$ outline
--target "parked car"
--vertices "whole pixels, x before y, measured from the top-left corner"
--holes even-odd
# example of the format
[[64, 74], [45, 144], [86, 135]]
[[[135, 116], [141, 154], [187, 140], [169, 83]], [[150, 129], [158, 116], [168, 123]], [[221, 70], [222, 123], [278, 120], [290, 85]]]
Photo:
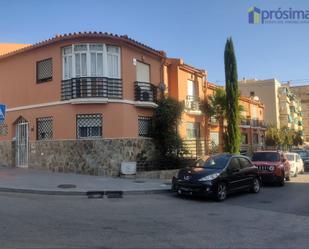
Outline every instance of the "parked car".
[[177, 177], [173, 177], [172, 182], [172, 190], [176, 192], [180, 195], [198, 195], [214, 197], [218, 201], [223, 201], [229, 193], [245, 189], [249, 189], [254, 193], [258, 193], [260, 190], [260, 180], [257, 169], [247, 157], [239, 155], [225, 154], [220, 154], [209, 157], [202, 165], [200, 160], [198, 165], [194, 167], [191, 167], [179, 170]]
[[283, 152], [279, 151], [261, 151], [257, 152], [254, 152], [252, 157], [252, 161], [254, 165], [258, 167], [258, 172], [263, 182], [279, 183], [280, 186], [283, 186], [285, 183], [285, 178], [288, 182], [290, 179], [290, 164]]
[[285, 153], [286, 156], [290, 164], [290, 175], [295, 177], [300, 173], [304, 173], [304, 165], [303, 161], [299, 155], [299, 154], [292, 152], [288, 152], [290, 153]]
[[292, 152], [298, 153], [303, 161], [304, 165], [304, 169], [305, 171], [309, 171], [309, 151], [304, 149], [294, 149], [296, 150], [292, 150]]

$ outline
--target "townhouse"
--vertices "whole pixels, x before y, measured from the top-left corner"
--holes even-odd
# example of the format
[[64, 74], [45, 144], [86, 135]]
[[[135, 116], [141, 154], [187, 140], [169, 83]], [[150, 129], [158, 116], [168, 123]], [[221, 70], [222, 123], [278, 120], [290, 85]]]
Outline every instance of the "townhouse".
[[[2, 54], [0, 58], [0, 102], [7, 105], [7, 114], [5, 123], [1, 125], [0, 141], [14, 141], [14, 152], [8, 153], [9, 149], [1, 149], [1, 153], [9, 165], [28, 166], [32, 167], [42, 165], [46, 168], [54, 167], [55, 161], [51, 158], [57, 147], [64, 147], [64, 151], [76, 148], [82, 144], [68, 146], [69, 141], [109, 138], [113, 139], [122, 138], [132, 138], [137, 139], [137, 148], [127, 152], [127, 158], [116, 159], [110, 158], [118, 162], [122, 160], [133, 160], [140, 147], [138, 137], [149, 137], [149, 131], [153, 110], [156, 106], [157, 90], [164, 77], [162, 68], [165, 58], [165, 53], [151, 48], [127, 37], [104, 33], [89, 32], [61, 35], [45, 41], [29, 46], [12, 46], [2, 45]], [[59, 159], [59, 164], [63, 164], [62, 170], [74, 171], [74, 163], [85, 168], [91, 167], [91, 162], [99, 167], [104, 164], [103, 159], [83, 158], [79, 154], [74, 161], [70, 156], [59, 153], [65, 158]], [[58, 141], [56, 148], [50, 146], [56, 146], [49, 141]], [[82, 147], [93, 146], [85, 143]], [[116, 148], [116, 150], [125, 150], [125, 148]], [[45, 146], [46, 150], [41, 149]]]
[[[119, 175], [122, 162], [135, 162], [141, 159], [152, 160], [155, 152], [150, 133], [153, 113], [158, 99], [165, 94], [184, 103], [184, 109], [178, 131], [185, 142], [188, 152], [187, 156], [194, 157], [217, 151], [219, 136], [218, 122], [212, 117], [208, 118], [200, 111], [200, 102], [207, 99], [218, 86], [207, 81], [207, 72], [184, 63], [183, 59], [167, 58], [165, 52], [156, 50], [125, 35], [121, 36], [107, 33], [95, 32], [86, 32], [60, 35], [33, 45], [23, 44], [0, 44], [0, 102], [7, 106], [5, 122], [0, 124], [0, 163], [5, 165], [48, 169], [54, 171], [92, 174]], [[256, 97], [241, 97], [240, 101], [244, 108], [244, 119], [240, 125], [243, 138], [243, 147], [248, 151], [248, 146], [262, 145], [265, 129], [263, 125], [264, 107]]]
[[[239, 105], [243, 108], [240, 114], [241, 118], [239, 126], [241, 133], [241, 153], [246, 153], [250, 150], [258, 150], [263, 148], [264, 144], [266, 128], [266, 123], [264, 122], [265, 108], [259, 97], [255, 96], [248, 97], [241, 95], [239, 99]], [[210, 147], [219, 144], [219, 126], [218, 121], [214, 118], [210, 118], [209, 123], [209, 129]], [[215, 90], [218, 86], [212, 83], [207, 83], [207, 96], [213, 95]], [[224, 125], [226, 128], [227, 122], [225, 119]]]
[[178, 128], [178, 131], [180, 135], [184, 140], [185, 145], [190, 155], [194, 156], [204, 154], [206, 149], [208, 133], [207, 134], [208, 126], [205, 118], [200, 109], [200, 101], [206, 99], [206, 95], [207, 81], [206, 82], [207, 73], [205, 70], [199, 69], [184, 63], [183, 59], [168, 58], [165, 63], [167, 74], [166, 83], [168, 87], [167, 90], [168, 95], [184, 104], [184, 111], [181, 118], [181, 122]]
[[[169, 96], [179, 101], [184, 103], [184, 111], [181, 118], [181, 122], [178, 129], [179, 134], [183, 139], [189, 156], [200, 156], [205, 154], [218, 152], [219, 138], [219, 125], [217, 120], [213, 117], [208, 118], [200, 111], [200, 102], [207, 99], [210, 96], [214, 94], [215, 89], [219, 86], [207, 81], [207, 71], [199, 69], [187, 64], [181, 59], [167, 58], [165, 65], [167, 78], [165, 80], [168, 86], [167, 91]], [[241, 130], [242, 138], [242, 152], [248, 151], [250, 146], [254, 150], [261, 149], [264, 143], [266, 127], [264, 120], [264, 106], [257, 96], [249, 97], [241, 96], [238, 103], [243, 107], [242, 118], [241, 122], [239, 126]], [[225, 120], [224, 126], [228, 125]]]

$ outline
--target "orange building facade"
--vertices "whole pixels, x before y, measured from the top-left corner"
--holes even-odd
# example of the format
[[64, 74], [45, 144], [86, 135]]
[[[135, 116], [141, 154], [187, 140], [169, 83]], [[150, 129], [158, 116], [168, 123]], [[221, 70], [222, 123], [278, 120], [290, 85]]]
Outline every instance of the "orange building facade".
[[[30, 165], [42, 164], [49, 168], [53, 168], [57, 162], [50, 162], [54, 152], [49, 148], [55, 145], [55, 141], [68, 141], [65, 145], [59, 142], [59, 146], [65, 146], [69, 151], [78, 146], [87, 148], [95, 145], [81, 142], [77, 145], [68, 145], [69, 141], [80, 141], [104, 139], [145, 139], [149, 141], [153, 111], [157, 107], [156, 103], [163, 89], [171, 97], [184, 103], [184, 110], [178, 132], [185, 141], [190, 156], [195, 156], [209, 152], [209, 143], [218, 144], [218, 125], [213, 119], [205, 118], [200, 109], [200, 102], [212, 94], [216, 86], [207, 81], [207, 72], [184, 63], [182, 59], [167, 58], [165, 52], [156, 50], [127, 37], [98, 32], [90, 32], [61, 35], [33, 45], [21, 44], [0, 44], [0, 102], [7, 106], [5, 122], [0, 125], [0, 140], [6, 147], [0, 150], [0, 156], [6, 157], [9, 165], [27, 166], [30, 159]], [[244, 146], [262, 143], [264, 134], [262, 126], [264, 106], [257, 100], [242, 97], [240, 100], [244, 107], [244, 120], [240, 127], [242, 131]], [[117, 175], [120, 167], [121, 160], [134, 161], [136, 156], [143, 151], [142, 141], [133, 141], [120, 142], [123, 146], [117, 159], [112, 160], [113, 175]], [[70, 166], [72, 160], [83, 167], [91, 168], [90, 160], [74, 156], [77, 158], [68, 157], [62, 162], [65, 168]], [[122, 150], [128, 150], [127, 157], [120, 155]], [[107, 160], [102, 157], [103, 161], [97, 162], [99, 168]], [[152, 145], [146, 142], [150, 154]], [[14, 148], [5, 142], [13, 142]], [[42, 141], [54, 143], [41, 144]], [[62, 157], [66, 157], [65, 151], [64, 149]], [[132, 142], [135, 147], [131, 150]], [[45, 152], [40, 150], [46, 148]]]
[[[10, 140], [15, 137], [16, 125], [19, 121], [26, 121], [29, 125], [29, 140], [46, 139], [71, 139], [93, 137], [115, 138], [122, 137], [139, 137], [139, 117], [145, 120], [152, 116], [153, 109], [156, 105], [156, 89], [159, 83], [163, 81], [161, 72], [165, 52], [157, 51], [123, 36], [116, 36], [108, 34], [90, 33], [83, 33], [56, 37], [38, 44], [24, 48], [0, 57], [0, 84], [2, 89], [0, 93], [0, 100], [7, 105], [7, 115], [6, 119], [7, 131], [0, 138], [2, 140]], [[46, 130], [47, 125], [51, 128]]]

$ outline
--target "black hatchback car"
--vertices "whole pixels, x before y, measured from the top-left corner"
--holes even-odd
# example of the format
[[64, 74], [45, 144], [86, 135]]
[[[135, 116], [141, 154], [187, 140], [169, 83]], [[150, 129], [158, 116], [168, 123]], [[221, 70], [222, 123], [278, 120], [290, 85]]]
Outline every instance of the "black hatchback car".
[[261, 182], [258, 174], [258, 170], [247, 157], [239, 155], [223, 154], [220, 154], [209, 157], [204, 163], [200, 163], [196, 166], [179, 170], [178, 175], [172, 179], [172, 190], [176, 192], [180, 195], [198, 195], [214, 197], [217, 201], [223, 201], [229, 193], [245, 189], [249, 189], [254, 193], [258, 193], [260, 190]]

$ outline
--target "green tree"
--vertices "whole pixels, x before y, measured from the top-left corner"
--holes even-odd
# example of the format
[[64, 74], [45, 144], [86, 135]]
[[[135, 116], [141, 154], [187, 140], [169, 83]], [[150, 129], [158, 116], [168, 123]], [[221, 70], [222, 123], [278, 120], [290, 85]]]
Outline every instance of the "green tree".
[[293, 131], [287, 127], [285, 126], [281, 128], [279, 132], [280, 141], [280, 145], [281, 145], [283, 150], [288, 150], [289, 148], [293, 143]]
[[302, 133], [301, 131], [296, 131], [298, 132], [294, 132], [293, 136], [292, 140], [293, 138], [293, 145], [296, 146], [302, 145], [304, 141], [303, 142]]
[[183, 142], [178, 133], [177, 130], [181, 117], [183, 110], [183, 104], [171, 98], [167, 97], [162, 97], [158, 102], [158, 106], [154, 112], [152, 128], [152, 136], [154, 140], [159, 156], [160, 160], [168, 160], [172, 158], [177, 158], [183, 149]]
[[276, 127], [272, 126], [269, 126], [267, 129], [265, 136], [265, 145], [268, 146], [274, 146], [278, 147], [281, 143], [280, 138], [279, 131]]
[[218, 122], [219, 126], [219, 152], [223, 152], [223, 148], [224, 136], [223, 138], [224, 130], [224, 120], [226, 117], [226, 94], [223, 88], [216, 88], [213, 95], [208, 97], [206, 100], [201, 102], [200, 107], [201, 110], [208, 120], [206, 121], [210, 121], [211, 117], [215, 118]]
[[232, 38], [228, 38], [226, 43], [224, 55], [225, 71], [226, 93], [226, 100], [227, 106], [226, 110], [227, 116], [227, 133], [226, 150], [231, 153], [239, 153], [240, 149], [241, 138], [240, 134], [239, 125], [240, 120], [238, 98], [239, 100], [238, 79], [237, 70], [237, 66], [233, 43]]

